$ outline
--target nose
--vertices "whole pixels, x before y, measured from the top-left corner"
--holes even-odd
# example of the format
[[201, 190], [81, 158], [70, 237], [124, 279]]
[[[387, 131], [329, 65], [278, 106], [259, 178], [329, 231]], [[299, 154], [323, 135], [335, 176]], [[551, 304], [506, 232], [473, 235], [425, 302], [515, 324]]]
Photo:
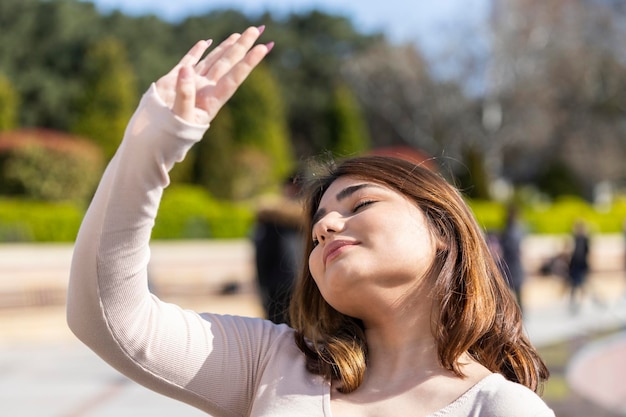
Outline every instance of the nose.
[[334, 233], [341, 232], [344, 227], [345, 221], [343, 217], [340, 213], [334, 211], [326, 214], [315, 224], [313, 230], [316, 237], [321, 243], [325, 241]]

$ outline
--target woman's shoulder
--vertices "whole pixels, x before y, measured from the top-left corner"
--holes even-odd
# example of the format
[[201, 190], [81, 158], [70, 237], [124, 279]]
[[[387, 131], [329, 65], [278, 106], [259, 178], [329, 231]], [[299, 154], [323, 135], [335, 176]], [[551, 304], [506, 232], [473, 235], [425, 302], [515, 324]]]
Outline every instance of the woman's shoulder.
[[255, 317], [251, 317], [235, 315], [208, 313], [200, 313], [199, 315], [213, 327], [212, 332], [213, 336], [221, 336], [241, 344], [243, 340], [254, 344], [263, 345], [265, 349], [284, 349], [287, 347], [296, 347], [294, 338], [295, 330], [285, 324], [276, 324], [266, 319]]
[[220, 345], [222, 350], [231, 354], [255, 358], [257, 368], [265, 370], [263, 378], [267, 381], [281, 381], [297, 386], [302, 383], [317, 385], [318, 377], [307, 372], [305, 355], [298, 347], [295, 341], [295, 330], [286, 324], [276, 324], [266, 319], [232, 315], [224, 315], [208, 313], [202, 313], [203, 319], [209, 321], [211, 328], [211, 335], [215, 346]]
[[511, 417], [522, 416], [527, 417], [531, 416], [536, 417], [553, 417], [554, 413], [541, 398], [539, 395], [524, 385], [507, 380], [500, 374], [494, 373], [485, 378], [474, 387], [475, 391], [475, 399], [474, 404], [481, 409], [480, 416], [504, 416]]
[[535, 392], [520, 384], [507, 380], [500, 374], [494, 373], [485, 377], [481, 380], [455, 401], [432, 415], [431, 417], [454, 417], [458, 416], [469, 417], [554, 417], [554, 413]]

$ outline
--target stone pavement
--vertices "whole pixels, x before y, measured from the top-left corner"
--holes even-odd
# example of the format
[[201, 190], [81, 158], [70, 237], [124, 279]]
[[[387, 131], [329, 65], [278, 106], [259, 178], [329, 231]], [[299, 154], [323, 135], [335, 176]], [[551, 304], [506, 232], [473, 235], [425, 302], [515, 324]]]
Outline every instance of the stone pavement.
[[[113, 370], [73, 337], [65, 325], [64, 298], [72, 249], [70, 245], [0, 245], [0, 416], [25, 417], [51, 417], [200, 416], [204, 414], [186, 405], [154, 393], [128, 380]], [[152, 244], [151, 285], [162, 298], [195, 310], [258, 316], [262, 315], [253, 280], [252, 249], [247, 241], [199, 241], [195, 242], [156, 242]], [[595, 243], [589, 287], [592, 294], [578, 314], [569, 314], [562, 283], [553, 277], [529, 276], [525, 291], [525, 325], [530, 338], [540, 348], [604, 331], [623, 328], [626, 323], [626, 300], [622, 297], [626, 287], [621, 264], [623, 247], [617, 235]], [[605, 348], [614, 349], [616, 345], [603, 339], [577, 350], [567, 384], [582, 390], [581, 380], [591, 381], [588, 371], [581, 373], [587, 358], [604, 357]], [[526, 264], [530, 272], [560, 245], [556, 241], [530, 240], [525, 243]], [[622, 359], [607, 371], [615, 373], [626, 365], [624, 345], [620, 345]], [[221, 295], [220, 290], [234, 282], [238, 291], [229, 295]], [[556, 414], [560, 417], [600, 417], [600, 414]], [[584, 393], [584, 401], [599, 402], [591, 393]], [[626, 410], [616, 410], [602, 416], [626, 415]], [[586, 354], [585, 348], [593, 349], [596, 355]], [[593, 369], [599, 369], [599, 362], [594, 358]], [[620, 334], [609, 339], [622, 340]], [[606, 375], [595, 376], [604, 380]]]

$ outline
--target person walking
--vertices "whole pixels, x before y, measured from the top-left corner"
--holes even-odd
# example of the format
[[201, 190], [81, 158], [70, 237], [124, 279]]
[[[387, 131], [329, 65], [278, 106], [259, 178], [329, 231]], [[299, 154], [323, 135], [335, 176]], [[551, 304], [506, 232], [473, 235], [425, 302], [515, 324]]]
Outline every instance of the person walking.
[[523, 312], [523, 304], [522, 289], [525, 279], [525, 272], [523, 266], [521, 249], [524, 236], [524, 230], [523, 225], [519, 217], [519, 210], [515, 205], [509, 205], [507, 211], [505, 225], [501, 234], [500, 243], [501, 252], [503, 265], [502, 266], [505, 276], [510, 287], [514, 294], [518, 304]]
[[288, 307], [297, 273], [302, 261], [303, 243], [302, 229], [304, 221], [301, 197], [301, 180], [298, 174], [294, 174], [283, 182], [281, 195], [277, 198], [267, 198], [260, 202], [256, 215], [256, 222], [253, 234], [253, 241], [255, 256], [256, 277], [266, 318], [277, 324], [288, 322]]
[[574, 223], [572, 240], [573, 244], [569, 262], [569, 275], [568, 273], [570, 291], [569, 294], [569, 304], [571, 313], [577, 313], [580, 309], [583, 301], [584, 293], [584, 288], [589, 268], [588, 258], [590, 249], [590, 242], [586, 224], [581, 219]]

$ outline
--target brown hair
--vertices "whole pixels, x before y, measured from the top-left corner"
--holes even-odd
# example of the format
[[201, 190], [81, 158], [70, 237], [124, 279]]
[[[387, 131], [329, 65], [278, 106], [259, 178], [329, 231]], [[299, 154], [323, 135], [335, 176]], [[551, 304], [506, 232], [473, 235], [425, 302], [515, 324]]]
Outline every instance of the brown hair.
[[[349, 159], [336, 166], [329, 167], [329, 172], [311, 182], [305, 206], [307, 232], [311, 230], [313, 217], [324, 193], [333, 181], [342, 176], [350, 176], [386, 185], [411, 199], [424, 213], [432, 231], [443, 244], [443, 248], [438, 250], [434, 265], [432, 330], [437, 346], [438, 358], [443, 367], [462, 377], [458, 359], [466, 352], [490, 371], [500, 373], [508, 379], [522, 384], [535, 391], [549, 375], [547, 368], [524, 334], [520, 310], [486, 245], [483, 233], [458, 190], [437, 173], [402, 159], [382, 156], [366, 156]], [[338, 312], [325, 301], [304, 262], [299, 280], [296, 284], [290, 308], [290, 323], [296, 331], [296, 343], [306, 356], [309, 371], [340, 381], [342, 392], [351, 392], [361, 384], [367, 363], [367, 348], [362, 321]], [[311, 239], [307, 238], [305, 253], [306, 260], [313, 249]]]

